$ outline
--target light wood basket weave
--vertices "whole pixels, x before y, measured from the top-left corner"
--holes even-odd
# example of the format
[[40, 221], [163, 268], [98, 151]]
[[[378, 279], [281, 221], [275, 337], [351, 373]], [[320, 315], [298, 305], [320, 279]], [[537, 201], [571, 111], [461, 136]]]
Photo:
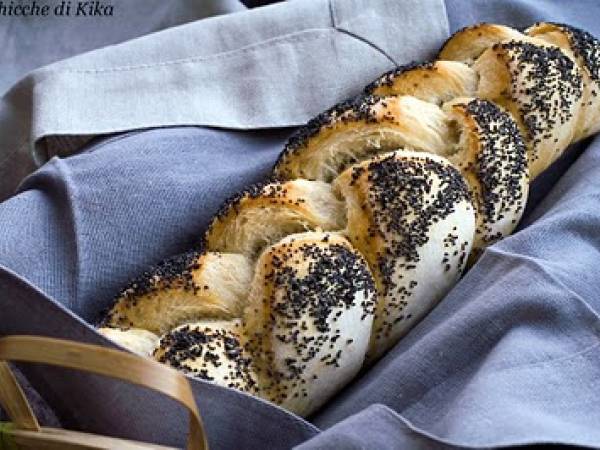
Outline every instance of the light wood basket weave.
[[189, 411], [189, 432], [186, 450], [209, 450], [200, 415], [188, 381], [183, 375], [168, 367], [147, 359], [128, 353], [108, 348], [65, 340], [34, 336], [7, 336], [0, 339], [0, 403], [12, 422], [0, 424], [0, 450], [53, 450], [108, 449], [131, 450], [154, 449], [173, 449], [168, 447], [98, 435], [40, 426], [29, 403], [9, 366], [8, 361], [46, 364], [84, 371], [125, 381], [157, 391], [177, 401]]

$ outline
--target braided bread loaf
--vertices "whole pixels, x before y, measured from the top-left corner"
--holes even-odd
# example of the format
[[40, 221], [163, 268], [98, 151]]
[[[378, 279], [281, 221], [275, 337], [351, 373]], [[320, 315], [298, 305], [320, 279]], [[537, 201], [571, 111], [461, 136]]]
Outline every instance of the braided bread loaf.
[[310, 121], [290, 138], [273, 169], [273, 181], [251, 187], [227, 201], [212, 221], [204, 237], [202, 249], [167, 260], [132, 282], [117, 298], [99, 331], [131, 350], [170, 365], [192, 375], [268, 399], [300, 415], [311, 414], [354, 377], [363, 366], [379, 358], [438, 303], [485, 247], [512, 232], [519, 221], [527, 201], [529, 182], [555, 161], [570, 143], [600, 130], [600, 42], [584, 31], [565, 25], [538, 23], [522, 33], [501, 25], [481, 24], [458, 31], [442, 47], [439, 61], [394, 69], [367, 86], [361, 96], [339, 104]]

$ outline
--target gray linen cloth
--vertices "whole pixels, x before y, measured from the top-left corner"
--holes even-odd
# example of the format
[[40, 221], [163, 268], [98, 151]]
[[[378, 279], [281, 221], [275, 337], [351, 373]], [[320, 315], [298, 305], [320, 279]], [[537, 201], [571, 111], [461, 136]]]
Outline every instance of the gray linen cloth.
[[56, 63], [34, 71], [14, 86], [0, 102], [0, 199], [8, 197], [22, 177], [53, 156], [71, 154], [95, 136], [135, 129], [181, 125], [202, 125], [240, 129], [270, 128], [299, 125], [315, 114], [354, 93], [366, 81], [397, 64], [429, 57], [449, 32], [443, 0], [309, 0], [276, 4], [190, 23]]
[[[490, 248], [441, 304], [393, 350], [308, 421], [246, 395], [197, 380], [191, 381], [213, 448], [363, 448], [367, 449], [483, 447], [548, 443], [600, 446], [600, 235], [600, 140], [589, 140], [575, 147], [533, 186], [527, 214], [517, 234]], [[127, 133], [91, 143], [79, 155], [52, 159], [23, 182], [18, 193], [0, 205], [0, 287], [2, 306], [0, 334], [32, 333], [112, 345], [90, 327], [126, 280], [149, 265], [194, 245], [222, 200], [240, 187], [265, 178], [290, 130], [229, 131], [194, 127], [177, 127]], [[31, 382], [54, 408], [64, 426], [169, 444], [182, 444], [186, 421], [183, 411], [157, 395], [107, 379], [54, 368], [21, 366]], [[386, 20], [395, 20], [394, 33], [401, 36], [407, 28], [413, 39], [370, 48], [369, 64], [334, 45], [344, 63], [327, 86], [342, 85], [320, 91], [319, 109], [360, 88], [373, 75], [361, 66], [391, 64], [385, 55], [397, 55], [402, 44], [423, 38], [414, 59], [424, 59], [443, 39], [427, 29], [444, 30], [447, 15], [452, 29], [484, 18], [521, 26], [543, 18], [571, 22], [600, 35], [600, 5], [595, 2], [577, 2], [580, 8], [564, 8], [559, 1], [477, 2], [453, 0], [443, 4], [396, 2], [397, 10], [412, 17], [410, 27], [386, 9]], [[310, 4], [298, 1], [250, 12], [262, 16], [248, 28], [268, 23], [285, 28], [299, 26]], [[282, 108], [289, 96], [302, 113], [289, 112], [286, 122], [272, 127], [292, 125], [313, 112], [309, 103], [317, 95], [278, 91], [277, 108]], [[262, 119], [237, 109], [229, 121], [248, 120], [246, 128], [257, 127]], [[235, 14], [218, 19], [220, 37], [234, 33], [226, 24], [240, 25]], [[328, 70], [322, 60], [301, 67], [304, 75]], [[93, 121], [100, 116], [93, 114], [74, 133], [93, 134]], [[355, 11], [359, 15], [390, 4], [371, 2]], [[379, 22], [358, 20], [366, 37]], [[30, 132], [28, 142], [37, 149], [46, 137]], [[240, 104], [234, 95], [232, 101], [240, 108], [266, 104], [259, 100]], [[282, 11], [288, 11], [293, 25], [280, 23]], [[111, 57], [127, 59], [126, 44]], [[290, 44], [289, 55], [303, 47], [303, 40]], [[270, 91], [259, 90], [255, 97], [272, 99]], [[214, 77], [213, 88], [229, 83]], [[7, 192], [16, 176], [6, 182]], [[397, 56], [394, 63], [407, 62]]]
[[[24, 17], [18, 16], [0, 16], [0, 36], [3, 44], [0, 48], [0, 59], [3, 69], [0, 73], [0, 94], [4, 92], [28, 72], [41, 66], [97, 48], [118, 43], [160, 30], [214, 15], [235, 12], [245, 9], [243, 4], [236, 0], [177, 0], [166, 2], [162, 0], [113, 0], [100, 2], [113, 7], [113, 16], [102, 17], [76, 16], [78, 2], [72, 2], [69, 17], [51, 14], [45, 17], [35, 16]], [[36, 0], [35, 4], [42, 8], [46, 5], [51, 12], [62, 2], [54, 0]], [[5, 0], [3, 3], [7, 8], [11, 3]]]

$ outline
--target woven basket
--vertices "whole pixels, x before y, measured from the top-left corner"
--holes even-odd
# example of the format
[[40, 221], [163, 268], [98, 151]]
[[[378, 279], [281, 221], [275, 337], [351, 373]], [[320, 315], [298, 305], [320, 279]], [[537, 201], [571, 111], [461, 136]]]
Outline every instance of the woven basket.
[[97, 374], [125, 381], [151, 389], [172, 398], [188, 409], [190, 418], [187, 450], [200, 450], [209, 449], [200, 415], [187, 379], [183, 375], [168, 367], [147, 359], [128, 353], [112, 349], [70, 341], [37, 336], [9, 336], [0, 339], [0, 403], [10, 418], [11, 423], [0, 423], [0, 450], [32, 449], [39, 450], [105, 449], [133, 450], [142, 449], [173, 449], [168, 447], [98, 435], [40, 426], [29, 403], [9, 366], [7, 361], [48, 364]]

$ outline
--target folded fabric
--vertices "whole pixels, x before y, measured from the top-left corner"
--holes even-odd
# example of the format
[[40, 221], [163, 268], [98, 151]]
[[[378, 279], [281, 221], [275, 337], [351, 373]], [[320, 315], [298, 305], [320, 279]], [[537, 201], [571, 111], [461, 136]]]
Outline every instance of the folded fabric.
[[405, 0], [313, 0], [288, 2], [211, 18], [162, 31], [123, 44], [94, 51], [32, 72], [5, 95], [0, 104], [0, 199], [6, 198], [23, 176], [54, 155], [64, 156], [74, 153], [95, 136], [131, 130], [179, 125], [203, 125], [241, 129], [267, 128], [299, 125], [332, 104], [358, 92], [364, 83], [395, 65], [429, 58], [449, 32], [442, 0]]
[[[274, 160], [288, 132], [240, 133], [186, 127], [133, 133], [98, 144], [83, 154], [63, 159], [55, 158], [26, 180], [19, 194], [0, 204], [0, 285], [2, 310], [0, 334], [37, 334], [113, 346], [91, 327], [126, 281], [149, 265], [186, 249], [198, 240], [209, 219], [224, 198], [243, 186], [263, 178]], [[175, 404], [154, 393], [116, 381], [66, 370], [32, 365], [20, 365], [21, 369], [33, 385], [55, 410], [64, 427], [172, 445], [183, 445], [187, 424], [184, 412]], [[315, 426], [276, 407], [235, 391], [193, 379], [193, 389], [207, 429], [212, 448], [237, 448], [240, 442], [251, 448], [289, 448], [317, 433]]]
[[[35, 6], [24, 9], [33, 15], [15, 15], [14, 11], [19, 3], [4, 0], [0, 12], [3, 16], [0, 25], [0, 31], [3, 37], [3, 44], [0, 53], [3, 69], [0, 75], [0, 93], [4, 93], [8, 88], [29, 71], [65, 58], [108, 45], [112, 45], [166, 28], [219, 14], [229, 13], [245, 9], [243, 4], [238, 0], [182, 0], [167, 3], [161, 0], [112, 0], [108, 2], [72, 2], [68, 17], [60, 13], [66, 13], [65, 7], [61, 8], [61, 3], [48, 0], [38, 0], [34, 2], [28, 2], [23, 6]], [[97, 4], [111, 7], [110, 9], [102, 8], [93, 8]], [[45, 6], [48, 12], [46, 16], [39, 15]], [[91, 6], [91, 13], [105, 13], [110, 15], [89, 15]]]

